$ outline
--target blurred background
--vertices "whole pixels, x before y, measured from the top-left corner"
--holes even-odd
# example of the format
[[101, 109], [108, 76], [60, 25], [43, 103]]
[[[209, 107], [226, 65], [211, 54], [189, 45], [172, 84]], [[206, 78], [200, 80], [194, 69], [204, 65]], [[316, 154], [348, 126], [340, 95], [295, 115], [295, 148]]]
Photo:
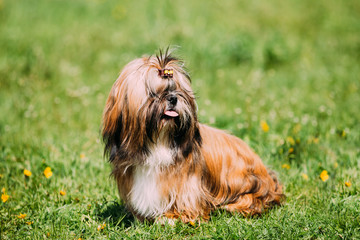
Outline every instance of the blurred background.
[[[78, 141], [78, 135], [86, 135], [89, 139], [97, 137], [104, 103], [111, 86], [123, 66], [134, 58], [157, 53], [157, 49], [169, 46], [180, 46], [176, 54], [184, 59], [193, 81], [193, 87], [198, 97], [200, 120], [235, 131], [246, 129], [264, 119], [279, 131], [285, 131], [291, 122], [303, 121], [315, 126], [320, 114], [332, 118], [332, 127], [345, 128], [358, 124], [360, 47], [360, 5], [358, 1], [197, 1], [135, 1], [87, 0], [71, 1], [61, 0], [13, 1], [0, 0], [0, 100], [1, 104], [0, 131], [9, 145], [13, 141], [27, 143], [34, 141]], [[316, 126], [319, 132], [326, 126]]]
[[[0, 0], [0, 161], [1, 184], [14, 189], [22, 184], [22, 172], [25, 167], [41, 173], [45, 166], [51, 166], [60, 178], [54, 182], [53, 188], [60, 185], [75, 189], [81, 181], [84, 187], [79, 192], [91, 198], [90, 186], [96, 189], [96, 183], [84, 179], [103, 179], [102, 188], [116, 198], [115, 186], [108, 187], [109, 167], [102, 155], [103, 148], [100, 138], [101, 117], [107, 96], [122, 67], [134, 58], [157, 53], [159, 48], [178, 46], [177, 55], [184, 60], [191, 77], [194, 90], [197, 96], [200, 121], [226, 130], [244, 139], [264, 158], [265, 163], [278, 170], [288, 190], [288, 196], [297, 195], [301, 190], [296, 188], [296, 177], [302, 172], [317, 179], [322, 169], [333, 169], [336, 163], [342, 170], [337, 177], [342, 180], [348, 177], [359, 178], [360, 110], [360, 0], [338, 1], [334, 0], [246, 1], [173, 1], [143, 0], [139, 1], [91, 0]], [[284, 163], [291, 168], [289, 172], [281, 172]], [[104, 193], [99, 188], [96, 197]]]

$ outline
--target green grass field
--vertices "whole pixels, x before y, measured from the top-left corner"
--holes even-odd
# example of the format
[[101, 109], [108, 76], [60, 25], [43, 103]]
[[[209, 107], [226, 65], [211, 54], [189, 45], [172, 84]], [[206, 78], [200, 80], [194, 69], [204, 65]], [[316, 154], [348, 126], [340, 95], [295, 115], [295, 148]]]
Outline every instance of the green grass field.
[[[2, 197], [0, 203], [0, 239], [216, 239], [360, 239], [360, 4], [359, 0], [337, 1], [333, 0], [251, 1], [175, 1], [145, 0], [141, 1], [79, 0], [0, 0], [0, 185]], [[155, 53], [168, 45], [181, 47], [176, 52], [186, 63], [198, 101], [200, 121], [228, 131], [245, 140], [262, 158], [265, 164], [277, 172], [284, 186], [287, 199], [284, 206], [272, 210], [258, 218], [248, 218], [216, 210], [209, 221], [194, 226], [178, 223], [174, 227], [137, 221], [127, 213], [117, 194], [116, 186], [110, 176], [110, 165], [103, 157], [103, 146], [100, 139], [101, 116], [107, 95], [122, 66], [134, 58]], [[43, 172], [48, 166], [53, 176], [47, 178]], [[25, 176], [24, 170], [30, 170], [31, 176]]]

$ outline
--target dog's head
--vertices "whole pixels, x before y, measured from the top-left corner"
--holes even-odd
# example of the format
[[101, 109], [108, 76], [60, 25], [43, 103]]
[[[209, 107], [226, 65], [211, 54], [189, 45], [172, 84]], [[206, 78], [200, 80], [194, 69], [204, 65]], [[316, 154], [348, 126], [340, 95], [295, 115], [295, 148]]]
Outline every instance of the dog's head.
[[181, 61], [174, 57], [167, 51], [163, 54], [160, 50], [160, 54], [154, 57], [146, 57], [134, 60], [125, 66], [112, 88], [106, 103], [103, 115], [103, 120], [102, 133], [105, 144], [105, 153], [110, 155], [110, 162], [115, 157], [126, 159], [132, 158], [139, 159], [138, 155], [147, 155], [151, 144], [164, 144], [180, 152], [183, 158], [192, 152], [194, 144], [200, 144], [201, 139], [199, 134], [196, 110], [196, 104], [194, 95], [190, 85], [190, 78], [185, 70]]

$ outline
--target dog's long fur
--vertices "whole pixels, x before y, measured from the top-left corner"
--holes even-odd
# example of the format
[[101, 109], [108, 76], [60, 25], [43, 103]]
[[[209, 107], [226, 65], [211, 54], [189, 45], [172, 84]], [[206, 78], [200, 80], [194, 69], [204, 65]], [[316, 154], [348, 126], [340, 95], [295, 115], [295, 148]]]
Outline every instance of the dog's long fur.
[[[222, 208], [248, 215], [260, 214], [272, 206], [280, 204], [283, 198], [282, 188], [275, 175], [264, 166], [261, 160], [243, 141], [220, 130], [199, 123], [197, 119], [197, 108], [194, 95], [190, 85], [190, 77], [184, 69], [182, 62], [166, 51], [155, 57], [146, 57], [135, 60], [126, 65], [111, 89], [104, 111], [102, 133], [105, 144], [105, 152], [113, 166], [112, 173], [116, 181], [120, 195], [134, 215], [141, 219], [155, 219], [159, 217], [178, 218], [185, 222], [209, 218], [210, 211], [216, 208]], [[160, 75], [159, 70], [170, 69], [174, 72], [172, 78], [165, 78]], [[168, 116], [164, 113], [168, 111], [177, 112], [178, 116]], [[172, 96], [176, 101], [169, 100]]]

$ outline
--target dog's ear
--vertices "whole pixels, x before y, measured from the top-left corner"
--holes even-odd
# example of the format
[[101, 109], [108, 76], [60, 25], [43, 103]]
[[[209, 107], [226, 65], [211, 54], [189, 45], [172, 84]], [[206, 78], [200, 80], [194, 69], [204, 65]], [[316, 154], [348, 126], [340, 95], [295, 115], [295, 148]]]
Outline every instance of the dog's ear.
[[108, 98], [106, 104], [103, 115], [102, 128], [102, 137], [105, 144], [104, 154], [107, 155], [112, 152], [112, 148], [120, 145], [122, 128], [123, 124], [122, 125], [123, 119], [123, 111], [122, 106], [124, 106], [122, 99], [120, 95], [120, 89], [119, 81], [117, 81], [112, 88]]
[[108, 156], [110, 155], [110, 161], [112, 161], [111, 155], [116, 151], [119, 156], [120, 151], [131, 156], [137, 153], [143, 145], [144, 139], [143, 134], [145, 126], [138, 118], [138, 111], [143, 101], [146, 96], [145, 91], [143, 72], [139, 70], [144, 66], [145, 60], [144, 59], [136, 59], [126, 65], [113, 85], [107, 100], [103, 114], [102, 125], [102, 137], [105, 144], [104, 154]]

